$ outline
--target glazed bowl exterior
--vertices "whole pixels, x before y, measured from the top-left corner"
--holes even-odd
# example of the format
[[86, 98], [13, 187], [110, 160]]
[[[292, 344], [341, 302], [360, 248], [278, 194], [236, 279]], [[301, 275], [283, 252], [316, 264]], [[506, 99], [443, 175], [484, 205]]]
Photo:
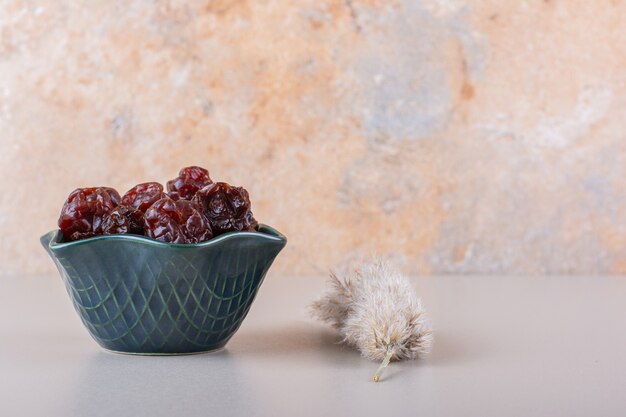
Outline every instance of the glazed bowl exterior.
[[64, 242], [60, 230], [53, 231], [41, 237], [42, 244], [54, 261], [63, 278], [68, 293], [79, 316], [93, 338], [106, 350], [135, 354], [187, 354], [211, 351], [223, 347], [237, 330], [246, 316], [264, 278], [275, 258], [286, 244], [286, 237], [269, 226], [261, 225], [258, 232], [238, 232], [228, 233], [198, 244], [171, 244], [136, 235], [117, 235], [99, 236], [72, 242]]

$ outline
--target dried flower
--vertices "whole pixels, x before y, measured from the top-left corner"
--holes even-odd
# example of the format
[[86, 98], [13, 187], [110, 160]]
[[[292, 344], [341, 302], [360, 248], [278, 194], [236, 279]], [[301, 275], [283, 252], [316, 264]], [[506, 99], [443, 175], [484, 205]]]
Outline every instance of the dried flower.
[[340, 331], [344, 342], [359, 349], [364, 357], [382, 362], [373, 379], [378, 382], [380, 374], [390, 361], [397, 361], [407, 359], [414, 359], [429, 352], [433, 339], [432, 331], [425, 318], [421, 301], [416, 297], [408, 280], [388, 263], [379, 260], [365, 263], [355, 270], [340, 277], [334, 272], [330, 273], [330, 287], [324, 296], [310, 306], [315, 317], [331, 324]]

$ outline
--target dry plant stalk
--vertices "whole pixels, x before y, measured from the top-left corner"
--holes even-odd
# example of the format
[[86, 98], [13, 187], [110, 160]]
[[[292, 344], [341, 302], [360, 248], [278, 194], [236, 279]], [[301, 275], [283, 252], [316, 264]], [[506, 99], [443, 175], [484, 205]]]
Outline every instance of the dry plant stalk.
[[432, 331], [425, 317], [421, 302], [415, 295], [413, 289], [407, 279], [389, 264], [379, 260], [365, 263], [351, 273], [340, 276], [334, 272], [330, 272], [330, 287], [322, 297], [311, 305], [313, 316], [336, 327], [343, 337], [342, 341], [357, 348], [364, 357], [382, 362], [372, 379], [379, 382], [380, 375], [389, 362], [416, 358], [429, 352], [433, 341]]

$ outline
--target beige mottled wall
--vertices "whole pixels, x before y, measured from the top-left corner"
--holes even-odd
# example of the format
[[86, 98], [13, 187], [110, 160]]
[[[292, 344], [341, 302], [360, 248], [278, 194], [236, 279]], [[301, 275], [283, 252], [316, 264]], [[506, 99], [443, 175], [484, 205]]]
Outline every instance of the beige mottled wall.
[[282, 273], [306, 274], [321, 271], [345, 258], [375, 251], [395, 258], [409, 271], [424, 273], [620, 273], [626, 271], [626, 1], [575, 0], [297, 0], [130, 1], [4, 0], [0, 4], [0, 261], [4, 274], [51, 272], [52, 264], [38, 244], [38, 236], [55, 227], [58, 211], [67, 194], [76, 187], [108, 184], [122, 191], [138, 182], [170, 179], [182, 165], [199, 164], [209, 168], [213, 176], [249, 188], [257, 218], [282, 230], [291, 240], [275, 266]]

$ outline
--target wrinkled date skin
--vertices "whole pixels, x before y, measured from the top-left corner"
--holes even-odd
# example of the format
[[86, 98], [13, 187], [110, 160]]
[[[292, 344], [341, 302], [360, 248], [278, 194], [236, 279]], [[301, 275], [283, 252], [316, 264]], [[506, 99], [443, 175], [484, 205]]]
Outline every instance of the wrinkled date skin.
[[129, 234], [144, 235], [144, 216], [143, 212], [130, 206], [124, 205], [120, 205], [115, 208], [107, 215], [105, 217], [102, 224], [102, 234]]
[[251, 205], [248, 192], [242, 187], [236, 187], [222, 182], [218, 182], [207, 186], [198, 191], [192, 201], [198, 204], [208, 219], [215, 235], [233, 231], [254, 231], [259, 223], [255, 220], [251, 211]]
[[170, 198], [174, 200], [184, 199], [189, 201], [193, 198], [197, 191], [210, 184], [212, 184], [212, 181], [207, 170], [203, 168], [195, 166], [190, 166], [180, 170], [178, 177], [167, 182], [167, 188]]
[[148, 182], [146, 183], [138, 184], [129, 190], [122, 198], [122, 204], [133, 208], [145, 213], [145, 212], [153, 203], [162, 198], [167, 197], [163, 191], [163, 186], [156, 182]]
[[154, 203], [146, 212], [144, 216], [144, 223], [146, 236], [165, 242], [172, 243], [197, 243], [210, 239], [213, 235], [209, 222], [201, 210], [196, 204], [186, 200], [174, 200], [166, 196]]
[[102, 234], [102, 224], [104, 219], [114, 208], [120, 204], [121, 198], [119, 194], [115, 189], [107, 187], [90, 187], [76, 189], [68, 197], [63, 207], [58, 221], [58, 225], [66, 239], [72, 241], [86, 238]]

